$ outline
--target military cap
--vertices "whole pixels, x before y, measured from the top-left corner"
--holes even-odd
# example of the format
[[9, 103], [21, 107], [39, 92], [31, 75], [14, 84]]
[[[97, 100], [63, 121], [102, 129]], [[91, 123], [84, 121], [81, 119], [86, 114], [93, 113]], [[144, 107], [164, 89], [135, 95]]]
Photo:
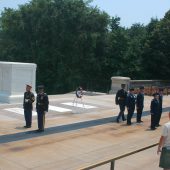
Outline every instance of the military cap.
[[44, 85], [40, 85], [39, 84], [38, 89], [44, 89]]
[[125, 87], [127, 85], [125, 84], [121, 84], [121, 87]]
[[144, 88], [144, 86], [140, 86], [139, 89], [143, 90]]
[[158, 93], [153, 93], [153, 97], [157, 96], [158, 95], [160, 94]]
[[32, 86], [28, 84], [26, 84], [27, 87], [32, 88]]
[[129, 87], [129, 91], [134, 91], [134, 88], [131, 87], [130, 89]]
[[163, 88], [159, 88], [159, 91], [163, 91]]

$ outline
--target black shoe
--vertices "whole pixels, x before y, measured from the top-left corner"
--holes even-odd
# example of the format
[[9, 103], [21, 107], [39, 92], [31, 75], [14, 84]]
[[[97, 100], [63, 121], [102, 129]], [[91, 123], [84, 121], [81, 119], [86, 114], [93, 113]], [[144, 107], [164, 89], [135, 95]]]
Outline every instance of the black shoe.
[[31, 126], [24, 126], [24, 128], [31, 128]]
[[128, 119], [123, 119], [123, 121], [126, 121]]
[[116, 122], [119, 123], [119, 120], [117, 118]]
[[155, 126], [154, 128], [151, 128], [151, 130], [156, 130]]
[[143, 121], [142, 120], [138, 120], [137, 123], [143, 123]]
[[35, 131], [37, 132], [44, 132], [44, 129], [39, 129], [37, 130]]
[[157, 125], [155, 126], [157, 127], [162, 126], [159, 124]]
[[130, 124], [132, 123], [127, 123], [128, 126], [132, 125]]

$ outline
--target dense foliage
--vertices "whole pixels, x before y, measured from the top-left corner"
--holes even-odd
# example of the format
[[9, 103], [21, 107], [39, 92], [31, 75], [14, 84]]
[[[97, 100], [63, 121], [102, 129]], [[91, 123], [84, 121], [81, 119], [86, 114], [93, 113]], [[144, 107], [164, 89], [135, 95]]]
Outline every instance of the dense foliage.
[[0, 18], [0, 61], [28, 62], [37, 64], [37, 84], [43, 83], [47, 88], [48, 93], [64, 93], [74, 90], [78, 85], [82, 85], [87, 90], [103, 91], [107, 92], [110, 88], [110, 78], [113, 76], [127, 76], [133, 79], [169, 79], [170, 67], [170, 12], [167, 12], [165, 16], [162, 20], [152, 19], [150, 23], [146, 26], [139, 24], [135, 24], [128, 28], [120, 27], [120, 17], [111, 17], [106, 13], [100, 10], [96, 7], [91, 7], [88, 1], [78, 0], [33, 0], [29, 3], [21, 6], [17, 10], [8, 8], [3, 11]]

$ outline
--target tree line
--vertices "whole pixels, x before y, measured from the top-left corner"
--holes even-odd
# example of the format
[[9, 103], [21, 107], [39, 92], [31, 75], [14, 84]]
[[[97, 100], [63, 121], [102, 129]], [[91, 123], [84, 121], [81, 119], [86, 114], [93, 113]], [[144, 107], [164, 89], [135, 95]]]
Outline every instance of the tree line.
[[160, 79], [164, 80], [169, 79], [170, 71], [170, 10], [165, 14], [164, 18], [160, 20], [152, 18], [149, 24], [145, 26], [143, 24], [135, 23], [129, 28], [120, 26], [120, 17], [110, 17], [106, 12], [102, 11], [97, 7], [90, 6], [90, 1], [76, 0], [33, 0], [28, 3], [20, 6], [16, 9], [5, 8], [1, 14], [0, 19], [0, 60], [4, 61], [37, 63], [37, 84], [45, 84], [48, 94], [65, 93], [74, 90], [79, 85], [88, 90], [101, 91], [108, 92], [110, 88], [110, 78], [113, 76], [127, 76], [133, 79]]

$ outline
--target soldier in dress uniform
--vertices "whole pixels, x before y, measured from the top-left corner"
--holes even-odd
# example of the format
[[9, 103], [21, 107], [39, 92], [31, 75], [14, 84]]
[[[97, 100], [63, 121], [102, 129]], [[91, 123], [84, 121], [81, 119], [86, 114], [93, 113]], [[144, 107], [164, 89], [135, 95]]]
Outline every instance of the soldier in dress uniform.
[[121, 89], [117, 91], [116, 95], [115, 100], [116, 105], [119, 105], [120, 110], [119, 114], [117, 118], [117, 123], [119, 123], [120, 116], [121, 118], [122, 116], [122, 120], [125, 121], [126, 120], [124, 114], [126, 103], [127, 93], [125, 89], [126, 84], [125, 86], [125, 84], [121, 84]]
[[155, 130], [156, 129], [157, 119], [158, 115], [160, 111], [159, 100], [159, 95], [156, 93], [153, 94], [154, 98], [155, 99], [152, 99], [150, 107], [151, 119], [151, 130]]
[[131, 125], [131, 119], [134, 113], [136, 100], [136, 96], [134, 94], [134, 88], [130, 88], [129, 91], [129, 95], [128, 93], [126, 104], [128, 112], [127, 119], [127, 125]]
[[42, 85], [40, 86], [38, 86], [38, 92], [36, 102], [36, 108], [38, 119], [38, 128], [37, 132], [42, 132], [44, 131], [45, 121], [45, 115], [47, 111], [48, 113], [48, 109], [49, 103], [48, 96], [45, 92], [44, 94], [44, 86]]
[[159, 113], [157, 117], [157, 120], [156, 127], [159, 127], [160, 125], [160, 123], [159, 125], [162, 113], [162, 109], [163, 99], [163, 88], [159, 88], [158, 97], [159, 95]]
[[151, 102], [150, 108], [151, 118], [151, 130], [155, 130], [156, 128], [157, 119], [159, 112], [159, 108], [160, 110], [159, 105], [159, 97], [158, 93], [154, 93], [153, 96], [154, 97]]
[[143, 122], [141, 119], [143, 109], [144, 105], [144, 88], [142, 85], [139, 89], [139, 94], [138, 92], [136, 102], [137, 116], [137, 123], [139, 123]]
[[26, 85], [26, 92], [24, 94], [23, 106], [24, 110], [24, 118], [25, 116], [26, 126], [25, 124], [24, 128], [31, 128], [32, 122], [32, 117], [33, 103], [35, 100], [35, 99], [34, 95], [31, 91], [32, 86], [30, 85]]

